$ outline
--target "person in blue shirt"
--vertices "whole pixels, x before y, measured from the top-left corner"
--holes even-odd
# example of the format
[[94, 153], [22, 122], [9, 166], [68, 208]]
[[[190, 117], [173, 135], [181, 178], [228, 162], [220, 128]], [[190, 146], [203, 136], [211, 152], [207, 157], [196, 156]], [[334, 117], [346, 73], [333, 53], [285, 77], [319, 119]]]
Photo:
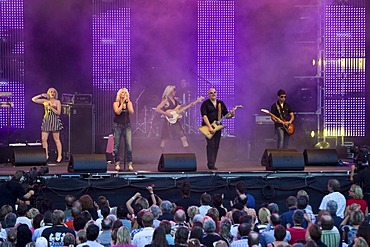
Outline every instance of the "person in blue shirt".
[[244, 181], [240, 181], [236, 184], [235, 188], [238, 195], [244, 194], [246, 195], [248, 200], [247, 204], [247, 208], [255, 208], [255, 200], [254, 196], [248, 193], [247, 190], [247, 186], [245, 182]]

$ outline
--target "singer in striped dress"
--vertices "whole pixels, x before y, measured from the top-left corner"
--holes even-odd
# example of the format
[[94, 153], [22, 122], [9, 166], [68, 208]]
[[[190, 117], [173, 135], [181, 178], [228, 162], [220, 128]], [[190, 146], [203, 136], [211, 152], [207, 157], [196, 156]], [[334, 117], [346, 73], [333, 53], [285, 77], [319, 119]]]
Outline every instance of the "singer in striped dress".
[[41, 128], [41, 133], [42, 145], [46, 152], [46, 158], [49, 159], [48, 145], [48, 141], [49, 133], [51, 132], [56, 145], [57, 151], [57, 163], [60, 163], [62, 160], [62, 145], [60, 139], [60, 132], [63, 128], [63, 126], [59, 116], [60, 116], [61, 112], [61, 103], [58, 99], [58, 91], [54, 88], [49, 88], [47, 93], [43, 93], [35, 96], [32, 99], [33, 102], [44, 105], [44, 114], [42, 123]]

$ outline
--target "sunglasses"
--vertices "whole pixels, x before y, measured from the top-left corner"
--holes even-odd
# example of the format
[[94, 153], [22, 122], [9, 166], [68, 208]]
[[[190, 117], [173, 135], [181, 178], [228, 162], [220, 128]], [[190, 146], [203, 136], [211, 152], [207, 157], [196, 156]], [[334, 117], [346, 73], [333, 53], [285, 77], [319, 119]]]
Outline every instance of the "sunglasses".
[[286, 98], [286, 96], [278, 96], [281, 98]]
[[208, 93], [212, 95], [218, 93], [216, 92], [210, 92]]

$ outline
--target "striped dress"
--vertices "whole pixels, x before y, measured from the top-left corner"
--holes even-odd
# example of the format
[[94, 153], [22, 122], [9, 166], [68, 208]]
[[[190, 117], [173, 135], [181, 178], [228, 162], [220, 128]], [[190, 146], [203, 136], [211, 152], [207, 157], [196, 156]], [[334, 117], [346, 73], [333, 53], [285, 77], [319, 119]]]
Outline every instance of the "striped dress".
[[[52, 132], [61, 131], [63, 128], [62, 122], [61, 121], [59, 117], [60, 116], [56, 114], [51, 110], [49, 110], [45, 108], [45, 112], [43, 120], [41, 127], [41, 130], [44, 132]], [[52, 106], [52, 107], [56, 109], [56, 106]]]

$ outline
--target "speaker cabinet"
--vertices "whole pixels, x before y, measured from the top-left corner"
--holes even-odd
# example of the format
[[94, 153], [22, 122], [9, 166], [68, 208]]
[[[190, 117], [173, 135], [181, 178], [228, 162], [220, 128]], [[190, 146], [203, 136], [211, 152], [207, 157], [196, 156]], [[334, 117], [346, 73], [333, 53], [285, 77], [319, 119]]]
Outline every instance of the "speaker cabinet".
[[338, 164], [338, 157], [336, 149], [305, 149], [303, 155], [304, 155], [305, 165], [308, 166], [337, 166]]
[[0, 146], [0, 164], [3, 163], [8, 163], [12, 162], [13, 157], [14, 153], [13, 152], [13, 148], [8, 146]]
[[91, 154], [95, 152], [95, 110], [94, 105], [81, 105], [76, 104], [64, 106], [63, 112], [66, 114], [68, 125], [66, 129], [68, 136], [68, 148], [69, 154], [75, 154], [73, 153], [82, 154]]
[[265, 149], [265, 150], [262, 156], [261, 160], [261, 164], [262, 166], [266, 166], [268, 164], [269, 160], [269, 155], [272, 153], [286, 153], [297, 152], [297, 150], [293, 149]]
[[304, 170], [304, 161], [303, 154], [298, 152], [271, 152], [268, 159], [268, 163], [266, 166], [266, 170], [271, 171], [276, 171], [280, 170], [283, 171], [300, 171]]
[[174, 153], [172, 154], [168, 153], [166, 154], [162, 154], [159, 161], [158, 167], [158, 171], [163, 172], [195, 172], [197, 169], [196, 157], [194, 153]]
[[13, 166], [43, 166], [47, 165], [46, 156], [45, 150], [41, 147], [14, 147], [13, 152], [12, 162]]
[[68, 172], [71, 173], [106, 173], [107, 171], [107, 166], [105, 154], [74, 154], [70, 156], [70, 158], [68, 166]]

